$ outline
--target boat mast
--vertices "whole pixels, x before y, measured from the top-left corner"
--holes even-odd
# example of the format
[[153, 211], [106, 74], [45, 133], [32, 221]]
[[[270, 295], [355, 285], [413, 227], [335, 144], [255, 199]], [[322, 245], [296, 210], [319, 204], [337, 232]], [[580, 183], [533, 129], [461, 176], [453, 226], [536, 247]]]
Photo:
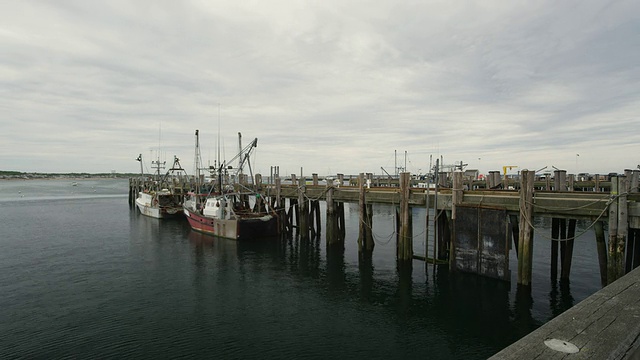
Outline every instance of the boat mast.
[[195, 150], [194, 167], [195, 167], [194, 171], [196, 187], [196, 188], [199, 193], [201, 184], [200, 181], [200, 167], [201, 157], [199, 145], [199, 130], [196, 129], [195, 134]]
[[152, 161], [152, 168], [156, 169], [156, 180], [160, 180], [162, 176], [160, 170], [164, 170], [166, 164], [166, 160], [162, 162], [160, 162], [161, 142], [161, 121], [159, 124], [158, 151], [157, 155], [157, 159], [156, 161]]
[[164, 170], [166, 162], [166, 161], [161, 162], [160, 159], [159, 155], [158, 154], [158, 159], [153, 161], [152, 162], [152, 169], [153, 167], [156, 171], [155, 172], [157, 181], [158, 179], [159, 181], [161, 177], [161, 173], [160, 171], [161, 169]]
[[223, 165], [221, 162], [221, 151], [220, 130], [220, 104], [218, 104], [218, 131], [217, 152], [217, 159], [218, 165], [217, 163], [218, 171], [218, 179], [219, 193], [222, 194], [222, 169]]
[[243, 162], [242, 155], [243, 150], [242, 143], [242, 137], [241, 132], [238, 132], [238, 141], [239, 157], [238, 164], [239, 172], [238, 176], [242, 175], [243, 171], [242, 170], [242, 160]]

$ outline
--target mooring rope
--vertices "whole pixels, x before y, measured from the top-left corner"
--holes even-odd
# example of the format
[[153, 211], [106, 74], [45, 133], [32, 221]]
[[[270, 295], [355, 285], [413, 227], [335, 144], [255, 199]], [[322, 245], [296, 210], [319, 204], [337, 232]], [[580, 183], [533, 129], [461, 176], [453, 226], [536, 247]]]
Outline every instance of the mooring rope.
[[325, 187], [325, 190], [320, 193], [317, 198], [311, 198], [307, 196], [306, 191], [302, 191], [303, 189], [301, 186], [297, 185], [297, 190], [302, 192], [304, 198], [310, 201], [318, 201], [324, 196], [325, 196], [328, 191], [334, 187]]
[[[561, 242], [572, 240], [574, 240], [582, 236], [587, 233], [587, 231], [591, 229], [604, 215], [609, 209], [609, 205], [619, 198], [622, 195], [627, 195], [625, 194], [607, 196], [608, 200], [604, 208], [594, 221], [581, 232], [574, 236], [570, 238], [560, 239], [555, 239], [551, 237], [541, 234], [539, 236], [546, 239], [554, 241]], [[536, 230], [536, 228], [531, 222], [531, 220], [525, 217], [525, 220], [527, 224], [531, 229]], [[520, 211], [523, 212], [523, 204], [520, 204]], [[528, 203], [531, 205], [535, 206], [535, 204]], [[573, 210], [572, 208], [568, 210]]]
[[601, 202], [610, 198], [610, 195], [607, 194], [607, 195], [590, 203], [577, 207], [568, 208], [556, 207], [546, 207], [530, 202], [526, 202], [529, 204], [539, 209], [555, 211], [567, 211], [578, 210], [583, 209]]

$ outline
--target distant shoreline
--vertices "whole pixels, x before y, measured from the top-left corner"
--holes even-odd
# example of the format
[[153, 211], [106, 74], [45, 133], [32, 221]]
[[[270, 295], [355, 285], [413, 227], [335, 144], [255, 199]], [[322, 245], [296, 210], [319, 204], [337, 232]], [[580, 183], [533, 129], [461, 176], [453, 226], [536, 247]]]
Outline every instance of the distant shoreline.
[[130, 175], [122, 175], [124, 174], [116, 175], [87, 175], [47, 174], [30, 174], [8, 175], [4, 175], [0, 174], [0, 181], [16, 181], [39, 180], [68, 180], [72, 181], [113, 179], [114, 180], [123, 179], [127, 179], [131, 177]]

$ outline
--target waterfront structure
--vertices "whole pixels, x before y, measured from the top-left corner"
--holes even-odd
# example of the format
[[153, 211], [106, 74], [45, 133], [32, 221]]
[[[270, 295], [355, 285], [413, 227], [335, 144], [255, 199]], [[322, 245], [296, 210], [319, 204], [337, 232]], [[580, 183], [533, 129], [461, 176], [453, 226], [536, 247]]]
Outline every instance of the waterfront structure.
[[[551, 218], [551, 278], [569, 279], [571, 270], [571, 262], [576, 236], [576, 221], [580, 219], [590, 222], [587, 230], [595, 232], [602, 285], [613, 282], [640, 264], [640, 194], [638, 190], [638, 170], [626, 170], [623, 175], [613, 174], [604, 179], [596, 175], [590, 180], [576, 181], [574, 176], [560, 170], [555, 170], [553, 178], [537, 179], [534, 172], [525, 169], [520, 172], [518, 177], [504, 178], [490, 174], [485, 182], [466, 178], [462, 172], [438, 174], [434, 186], [419, 187], [411, 186], [421, 180], [415, 179], [408, 173], [401, 173], [396, 184], [362, 173], [346, 180], [344, 175], [338, 174], [335, 180], [320, 185], [320, 178], [316, 173], [310, 182], [291, 174], [290, 184], [283, 184], [277, 171], [270, 177], [268, 184], [262, 184], [262, 177], [258, 174], [252, 184], [245, 183], [239, 186], [252, 189], [279, 214], [281, 231], [291, 233], [295, 231], [302, 238], [314, 237], [321, 233], [318, 201], [326, 201], [326, 242], [328, 247], [343, 246], [345, 228], [344, 203], [357, 203], [359, 211], [358, 249], [365, 254], [373, 252], [374, 244], [371, 233], [373, 226], [372, 207], [375, 203], [397, 206], [396, 225], [397, 261], [401, 264], [410, 264], [414, 257], [438, 264], [447, 264], [452, 271], [463, 271], [510, 281], [509, 249], [515, 248], [518, 259], [517, 283], [526, 286], [531, 286], [531, 275], [534, 220], [537, 216]], [[435, 230], [425, 235], [430, 253], [415, 254], [413, 250], [412, 218], [410, 208], [423, 207], [433, 211], [433, 218], [427, 215], [427, 227]], [[605, 223], [609, 236], [605, 238]], [[132, 184], [133, 193], [137, 185]]]

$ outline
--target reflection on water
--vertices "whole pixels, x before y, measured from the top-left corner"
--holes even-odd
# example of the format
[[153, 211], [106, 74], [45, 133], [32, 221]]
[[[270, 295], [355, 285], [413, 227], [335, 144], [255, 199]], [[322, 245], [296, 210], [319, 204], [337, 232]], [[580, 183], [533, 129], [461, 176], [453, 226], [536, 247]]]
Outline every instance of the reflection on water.
[[[214, 257], [228, 266], [234, 261], [229, 256], [238, 260], [239, 271], [286, 272], [285, 278], [298, 282], [308, 290], [317, 292], [328, 304], [356, 301], [366, 308], [372, 307], [395, 318], [398, 325], [412, 329], [418, 326], [425, 337], [433, 332], [442, 336], [441, 340], [447, 343], [444, 352], [449, 357], [464, 357], [479, 353], [486, 357], [543, 324], [534, 318], [532, 312], [533, 299], [530, 287], [516, 287], [514, 303], [510, 304], [511, 287], [509, 283], [462, 273], [450, 274], [445, 266], [426, 266], [418, 261], [412, 266], [395, 266], [390, 276], [389, 269], [381, 269], [380, 277], [376, 270], [373, 255], [360, 255], [356, 268], [345, 263], [345, 250], [340, 246], [324, 249], [318, 239], [302, 240], [296, 237], [250, 242], [239, 242], [191, 232], [187, 235], [196, 255], [196, 267], [201, 270], [209, 257]], [[564, 302], [555, 305], [554, 312], [563, 310], [569, 303]]]
[[552, 280], [551, 286], [551, 290], [549, 294], [549, 300], [550, 310], [553, 317], [559, 315], [567, 309], [571, 308], [574, 304], [574, 299], [571, 293], [570, 288], [570, 281], [567, 279], [562, 279], [557, 282]]

